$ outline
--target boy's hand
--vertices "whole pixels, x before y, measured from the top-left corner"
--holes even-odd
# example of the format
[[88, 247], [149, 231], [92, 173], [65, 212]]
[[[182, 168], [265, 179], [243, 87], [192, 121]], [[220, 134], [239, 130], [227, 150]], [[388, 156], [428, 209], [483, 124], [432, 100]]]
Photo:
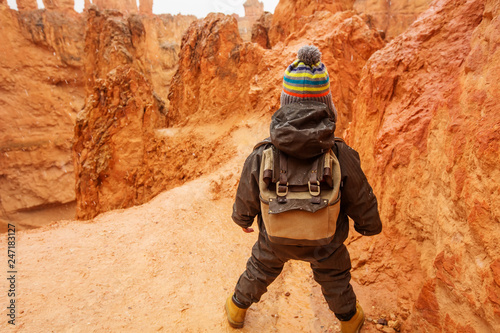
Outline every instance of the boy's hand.
[[254, 232], [254, 229], [249, 227], [250, 228], [242, 228], [242, 230], [246, 233], [250, 233]]

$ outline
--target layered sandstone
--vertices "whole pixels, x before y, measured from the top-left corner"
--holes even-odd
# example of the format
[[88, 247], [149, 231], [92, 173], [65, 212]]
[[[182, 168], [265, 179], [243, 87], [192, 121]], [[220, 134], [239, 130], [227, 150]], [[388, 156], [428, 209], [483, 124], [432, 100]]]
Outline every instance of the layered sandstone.
[[[49, 222], [53, 219], [70, 218], [74, 216], [75, 195], [74, 190], [74, 172], [71, 154], [71, 149], [76, 113], [82, 109], [87, 90], [94, 91], [94, 72], [86, 76], [84, 67], [104, 46], [85, 49], [84, 41], [86, 13], [78, 14], [71, 8], [73, 1], [58, 1], [46, 2], [46, 10], [36, 10], [36, 2], [19, 1], [21, 11], [10, 10], [6, 4], [0, 4], [0, 21], [2, 25], [0, 60], [0, 114], [3, 120], [0, 125], [0, 189], [2, 221], [16, 221], [19, 226], [37, 226]], [[180, 40], [184, 30], [196, 17], [177, 15], [144, 16], [132, 15], [124, 19], [132, 41], [129, 47], [137, 64], [149, 79], [157, 95], [166, 99], [171, 78], [176, 70]], [[101, 79], [128, 57], [114, 59], [111, 50], [100, 55], [110, 56], [112, 60], [102, 72], [94, 68]], [[123, 18], [122, 14], [115, 11], [109, 15]], [[109, 38], [111, 48], [117, 45]], [[123, 30], [115, 30], [118, 37]], [[118, 29], [124, 28], [117, 24]]]
[[195, 20], [194, 16], [171, 15], [149, 16], [132, 15], [126, 16], [120, 13], [102, 11], [94, 9], [90, 9], [90, 17], [87, 29], [87, 38], [95, 42], [86, 45], [85, 53], [86, 65], [86, 84], [89, 89], [93, 89], [96, 78], [102, 78], [118, 64], [132, 63], [151, 80], [155, 90], [162, 96], [166, 97], [171, 79], [177, 67], [179, 44], [182, 35], [191, 22]]
[[354, 9], [359, 13], [368, 15], [370, 24], [376, 29], [381, 30], [386, 37], [390, 40], [406, 30], [419, 15], [429, 7], [431, 0], [391, 0], [393, 1], [381, 0], [370, 1], [364, 0], [338, 0], [330, 1], [322, 0], [313, 2], [307, 1], [282, 0], [278, 4], [274, 12], [273, 23], [269, 33], [269, 37], [271, 45], [275, 46], [278, 42], [283, 41], [291, 34], [296, 31], [301, 29], [300, 19], [320, 11], [327, 11], [334, 13]]
[[239, 29], [240, 37], [245, 41], [250, 41], [252, 34], [252, 27], [259, 19], [264, 13], [264, 7], [263, 3], [257, 0], [248, 0], [242, 5], [244, 6], [245, 16], [243, 17], [237, 17]]
[[[212, 115], [218, 117], [234, 111], [241, 111], [241, 105], [247, 104], [249, 100], [248, 91], [249, 83], [245, 79], [256, 74], [258, 63], [262, 57], [262, 50], [249, 43], [244, 45], [238, 31], [237, 21], [234, 17], [211, 13], [203, 20], [196, 21], [189, 27], [182, 41], [179, 64], [179, 68], [173, 78], [169, 98], [171, 105], [168, 117], [170, 124], [179, 123], [185, 123], [193, 114], [198, 118], [208, 118]], [[214, 109], [218, 110], [216, 114], [212, 114]]]
[[34, 10], [38, 9], [37, 1], [35, 0], [16, 0], [17, 7], [19, 11]]
[[92, 0], [92, 4], [97, 6], [98, 8], [102, 10], [107, 9], [111, 9], [118, 10], [119, 12], [127, 14], [132, 13], [138, 13], [137, 2], [136, 0]]
[[43, 0], [44, 8], [48, 10], [69, 11], [73, 11], [74, 9], [74, 0]]
[[152, 14], [153, 12], [153, 0], [141, 0], [139, 4], [139, 12], [142, 14]]
[[383, 31], [389, 40], [404, 32], [416, 19], [422, 12], [428, 9], [432, 0], [415, 0], [411, 1], [405, 0], [390, 0], [392, 1], [382, 0], [371, 1], [363, 0], [356, 0], [354, 4], [354, 9], [361, 13], [365, 13], [371, 16], [374, 26]]
[[150, 83], [143, 74], [133, 66], [123, 65], [108, 73], [107, 77], [96, 81], [93, 92], [87, 97], [85, 108], [79, 113], [75, 130], [74, 158], [76, 169], [77, 218], [90, 218], [101, 212], [133, 205], [144, 202], [148, 192], [147, 188], [155, 180], [151, 173], [149, 154], [155, 150], [154, 129], [162, 125], [163, 105], [155, 96]]
[[95, 8], [89, 10], [85, 43], [86, 57], [87, 96], [85, 106], [79, 114], [76, 122], [73, 155], [75, 167], [77, 207], [77, 218], [90, 218], [101, 212], [143, 202], [145, 181], [149, 180], [148, 156], [154, 149], [154, 130], [164, 124], [164, 106], [162, 101], [155, 96], [149, 75], [145, 71], [144, 62], [140, 61], [138, 54], [144, 52], [144, 42], [145, 28], [138, 16], [124, 17], [113, 13], [101, 12]]
[[172, 78], [176, 71], [178, 66], [180, 46], [183, 34], [192, 22], [196, 20], [196, 16], [186, 15], [177, 15], [163, 14], [161, 15], [148, 15], [141, 18], [145, 33], [145, 39], [142, 52], [144, 53], [144, 66], [151, 77], [152, 83], [155, 91], [168, 103], [167, 98]]
[[[168, 28], [172, 22], [179, 22], [177, 17], [168, 16], [158, 17], [124, 16], [114, 11], [102, 11], [94, 8], [89, 10], [85, 46], [86, 51], [85, 65], [87, 96], [84, 109], [78, 114], [73, 147], [76, 179], [77, 219], [88, 219], [108, 210], [128, 207], [146, 202], [162, 191], [199, 176], [230, 155], [223, 154], [207, 159], [213, 155], [214, 149], [224, 147], [225, 143], [217, 138], [207, 142], [196, 138], [187, 130], [172, 137], [170, 133], [161, 130], [165, 125], [165, 115], [168, 111], [161, 97], [165, 88], [161, 77], [157, 77], [157, 72], [162, 72], [169, 61], [168, 55], [175, 56], [175, 43], [167, 43], [168, 36], [176, 32]], [[159, 45], [158, 40], [166, 41]]]
[[331, 13], [335, 13], [353, 9], [354, 0], [321, 0], [317, 1], [299, 0], [281, 0], [275, 8], [273, 19], [273, 24], [269, 32], [269, 37], [271, 45], [273, 46], [279, 42], [284, 40], [292, 33], [303, 28], [299, 21], [300, 19], [321, 11], [327, 11]]
[[500, 250], [497, 246], [500, 242], [500, 175], [498, 164], [500, 153], [500, 115], [498, 111], [500, 62], [500, 13], [498, 2], [489, 0], [457, 1], [444, 0], [435, 2], [409, 29], [382, 50], [374, 54], [365, 66], [353, 114], [350, 143], [361, 152], [363, 164], [378, 196], [385, 228], [384, 237], [366, 246], [367, 255], [354, 261], [360, 275], [367, 285], [373, 284], [373, 292], [382, 288], [392, 290], [392, 301], [406, 313], [408, 331], [495, 332], [500, 330]]
[[263, 48], [270, 49], [271, 45], [269, 39], [269, 29], [271, 28], [272, 22], [273, 14], [269, 13], [270, 12], [265, 12], [257, 21], [253, 26], [251, 36], [251, 41], [258, 44]]
[[[82, 75], [83, 31], [83, 23], [77, 14], [69, 15], [54, 11], [26, 10], [16, 12], [0, 4], [0, 20], [2, 27], [0, 38], [0, 65], [0, 134], [0, 192], [2, 208], [2, 220], [18, 221], [20, 226], [30, 226], [45, 222], [45, 218], [28, 218], [30, 212], [49, 207], [53, 210], [60, 206], [65, 207], [75, 201], [73, 167], [71, 159], [71, 142], [75, 116], [83, 103], [84, 96]], [[63, 217], [73, 217], [64, 213]]]
[[298, 49], [307, 42], [317, 45], [323, 53], [323, 61], [328, 68], [333, 99], [341, 116], [337, 127], [339, 136], [347, 126], [351, 118], [352, 102], [356, 96], [361, 70], [370, 55], [384, 45], [377, 31], [369, 27], [365, 17], [355, 15], [353, 11], [346, 11], [336, 15], [324, 11], [300, 20], [303, 28], [291, 37], [279, 48], [265, 50], [252, 43], [243, 43], [237, 32], [236, 21], [231, 17], [220, 14], [211, 14], [204, 21], [191, 25], [183, 40], [178, 70], [173, 79], [169, 98], [171, 105], [168, 117], [170, 125], [186, 123], [190, 121], [200, 121], [239, 114], [270, 113], [279, 108], [279, 98], [282, 88], [283, 72], [290, 63], [295, 60]]

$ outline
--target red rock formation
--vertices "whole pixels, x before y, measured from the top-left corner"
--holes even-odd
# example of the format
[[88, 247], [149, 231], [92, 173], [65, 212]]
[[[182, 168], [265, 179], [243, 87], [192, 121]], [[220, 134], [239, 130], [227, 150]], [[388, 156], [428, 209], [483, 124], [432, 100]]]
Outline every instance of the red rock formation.
[[[70, 206], [75, 203], [74, 178], [71, 148], [76, 114], [83, 107], [88, 78], [93, 82], [87, 87], [91, 93], [94, 89], [94, 73], [86, 78], [83, 69], [85, 55], [84, 44], [85, 16], [69, 10], [69, 2], [54, 2], [50, 9], [13, 11], [4, 5], [0, 5], [0, 21], [2, 28], [0, 58], [0, 115], [4, 121], [0, 122], [0, 188], [2, 220], [16, 221], [21, 225], [38, 225], [49, 222], [51, 218], [72, 218]], [[134, 16], [124, 19], [125, 25], [118, 25], [117, 36], [122, 34], [121, 28], [128, 32], [133, 43], [128, 46], [136, 64], [150, 80], [156, 93], [166, 99], [170, 81], [176, 69], [177, 53], [182, 33], [195, 18], [187, 16], [160, 15], [141, 18]], [[101, 72], [96, 68], [97, 79], [105, 78], [108, 72], [121, 63], [109, 63], [107, 68]], [[97, 54], [99, 49], [86, 49], [91, 56]], [[112, 46], [118, 45], [110, 37], [107, 41]], [[103, 55], [115, 57], [109, 49]], [[62, 215], [56, 212], [60, 207], [64, 211]], [[125, 62], [127, 57], [116, 57]], [[60, 8], [64, 3], [68, 4], [66, 8]], [[120, 17], [116, 10], [113, 15]]]
[[139, 4], [139, 12], [142, 14], [152, 14], [153, 12], [153, 0], [141, 0]]
[[312, 15], [300, 21], [304, 28], [289, 38], [282, 47], [266, 51], [250, 43], [242, 43], [238, 36], [234, 19], [221, 15], [209, 15], [204, 21], [192, 25], [184, 37], [180, 56], [179, 69], [172, 81], [172, 88], [169, 97], [171, 106], [168, 117], [170, 124], [183, 123], [188, 118], [205, 119], [223, 114], [269, 112], [278, 108], [284, 69], [295, 59], [298, 48], [307, 43], [316, 44], [323, 53], [323, 61], [328, 67], [333, 98], [340, 114], [338, 128], [339, 136], [347, 126], [351, 118], [351, 104], [355, 97], [362, 67], [373, 52], [385, 45], [377, 32], [369, 28], [365, 20], [350, 10], [337, 15], [325, 12]]
[[146, 39], [144, 46], [144, 61], [145, 67], [149, 74], [155, 91], [167, 102], [167, 98], [172, 78], [177, 68], [179, 57], [180, 44], [184, 33], [192, 22], [196, 20], [195, 16], [176, 15], [165, 14], [142, 17]]
[[84, 109], [79, 113], [75, 130], [75, 141], [73, 149], [76, 179], [77, 218], [83, 219], [92, 217], [104, 211], [129, 206], [143, 202], [145, 176], [148, 177], [147, 156], [154, 148], [154, 129], [163, 124], [162, 117], [163, 104], [160, 99], [155, 98], [149, 76], [143, 73], [144, 66], [138, 59], [134, 45], [143, 47], [144, 27], [138, 16], [125, 18], [91, 8], [88, 13], [86, 39], [85, 43], [86, 55], [87, 97]]
[[136, 0], [93, 0], [92, 3], [102, 10], [105, 9], [112, 9], [117, 10], [123, 13], [137, 13], [138, 11], [137, 4]]
[[[385, 227], [384, 237], [371, 244], [371, 248], [390, 248], [370, 258], [370, 270], [390, 275], [395, 272], [393, 279], [379, 277], [376, 290], [384, 289], [393, 290], [394, 301], [409, 316], [406, 325], [408, 331], [496, 332], [500, 330], [499, 274], [500, 242], [500, 172], [498, 166], [500, 151], [500, 125], [498, 76], [500, 72], [500, 10], [497, 1], [482, 0], [466, 1], [435, 1], [406, 32], [396, 38], [384, 49], [374, 54], [365, 66], [354, 110], [351, 131], [351, 144], [361, 152], [361, 159], [377, 194]], [[400, 254], [411, 250], [416, 260], [407, 268], [409, 256]]]
[[116, 67], [122, 65], [131, 65], [135, 62], [138, 67], [141, 67], [135, 56], [134, 41], [139, 41], [144, 34], [144, 27], [141, 20], [136, 17], [129, 22], [122, 14], [116, 13], [110, 13], [98, 10], [96, 7], [92, 7], [88, 13], [86, 28], [85, 57], [86, 84], [87, 92], [93, 91], [97, 80], [106, 78], [108, 73]]
[[276, 7], [274, 12], [273, 23], [269, 33], [269, 37], [270, 41], [273, 46], [280, 41], [284, 41], [290, 34], [301, 29], [303, 27], [299, 22], [300, 19], [313, 14], [319, 11], [327, 11], [334, 13], [352, 9], [355, 0], [321, 0], [317, 1], [299, 0], [281, 0]]
[[74, 9], [74, 0], [43, 0], [44, 5], [45, 9], [49, 10], [68, 11], [73, 11]]
[[[217, 115], [240, 109], [248, 100], [248, 90], [249, 82], [241, 78], [252, 76], [255, 72], [262, 53], [251, 45], [246, 45], [242, 51], [242, 41], [238, 32], [237, 20], [232, 17], [221, 14], [210, 13], [204, 20], [194, 22], [183, 37], [179, 63], [179, 69], [173, 78], [169, 98], [171, 105], [168, 118], [170, 123], [183, 122], [193, 114], [199, 117], [209, 117], [213, 108], [219, 109]], [[253, 59], [255, 63], [248, 63], [241, 58], [247, 56]], [[240, 84], [248, 88], [240, 89]]]
[[19, 11], [34, 10], [38, 9], [37, 1], [35, 0], [16, 0], [17, 7]]
[[93, 27], [87, 29], [87, 34], [92, 35], [90, 39], [96, 42], [87, 45], [86, 52], [87, 87], [93, 90], [95, 78], [104, 78], [110, 70], [119, 64], [135, 64], [140, 72], [146, 75], [153, 85], [153, 89], [161, 96], [166, 99], [169, 89], [170, 82], [177, 67], [179, 45], [182, 35], [192, 21], [196, 20], [195, 16], [171, 15], [150, 16], [144, 17], [133, 15], [127, 17], [117, 14], [109, 14], [91, 9], [89, 23]]
[[77, 219], [88, 219], [108, 210], [128, 207], [146, 202], [161, 191], [193, 178], [220, 161], [219, 156], [199, 166], [192, 150], [186, 149], [192, 141], [197, 143], [196, 155], [212, 154], [216, 146], [223, 147], [224, 143], [204, 145], [190, 134], [167, 138], [157, 130], [165, 125], [165, 108], [163, 102], [155, 90], [154, 73], [161, 70], [165, 60], [157, 60], [168, 47], [157, 43], [167, 37], [167, 32], [174, 33], [169, 27], [172, 21], [177, 22], [180, 17], [167, 16], [160, 18], [152, 18], [135, 15], [124, 17], [114, 12], [107, 11], [101, 12], [94, 7], [89, 10], [86, 37], [86, 59], [87, 97], [85, 106], [78, 116], [73, 147], [76, 179]]
[[[13, 11], [4, 6], [0, 6], [0, 22], [2, 29], [0, 36], [0, 97], [0, 161], [0, 191], [3, 220], [18, 221], [19, 214], [28, 215], [29, 211], [49, 206], [66, 205], [75, 199], [73, 187], [74, 181], [71, 157], [71, 143], [75, 116], [83, 103], [82, 61], [80, 57], [83, 51], [83, 23], [78, 16], [67, 15], [52, 11]], [[19, 226], [37, 224], [41, 220], [31, 217], [28, 222], [21, 222]]]
[[96, 83], [93, 93], [87, 97], [85, 108], [80, 112], [75, 129], [74, 157], [76, 173], [77, 218], [82, 219], [90, 218], [104, 211], [125, 207], [144, 202], [146, 195], [149, 200], [147, 185], [153, 180], [148, 155], [155, 150], [154, 129], [162, 123], [162, 103], [154, 97], [151, 85], [148, 81], [134, 66], [122, 65], [109, 73], [107, 79], [99, 79]]
[[236, 16], [234, 17], [238, 20], [239, 31], [240, 35], [244, 41], [250, 41], [252, 32], [252, 27], [263, 14], [264, 12], [264, 7], [263, 3], [256, 0], [248, 0], [243, 4], [245, 12], [245, 16], [241, 18]]
[[393, 0], [389, 1], [385, 0], [370, 1], [364, 0], [356, 0], [354, 4], [354, 9], [361, 13], [365, 13], [372, 16], [375, 27], [384, 31], [389, 40], [403, 32], [409, 27], [422, 12], [429, 8], [431, 0], [415, 0], [411, 1], [405, 0]]
[[248, 0], [243, 4], [245, 11], [245, 15], [246, 17], [250, 17], [254, 19], [257, 19], [263, 14], [264, 10], [264, 4], [261, 2], [257, 0]]
[[269, 40], [269, 30], [272, 24], [273, 15], [269, 12], [265, 12], [257, 21], [252, 28], [251, 41], [258, 44], [264, 48], [268, 49], [272, 48]]

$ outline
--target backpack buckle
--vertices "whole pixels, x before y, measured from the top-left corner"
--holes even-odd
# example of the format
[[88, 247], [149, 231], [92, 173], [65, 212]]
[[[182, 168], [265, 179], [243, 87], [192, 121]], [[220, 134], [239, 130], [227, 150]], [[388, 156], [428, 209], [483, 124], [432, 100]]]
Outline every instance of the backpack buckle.
[[320, 182], [318, 181], [317, 180], [315, 185], [311, 184], [311, 181], [308, 181], [308, 184], [309, 192], [311, 195], [312, 196], [319, 196], [320, 194]]
[[276, 187], [276, 192], [277, 196], [281, 197], [285, 197], [288, 193], [288, 186], [289, 184], [288, 181], [286, 185], [282, 185], [278, 183]]

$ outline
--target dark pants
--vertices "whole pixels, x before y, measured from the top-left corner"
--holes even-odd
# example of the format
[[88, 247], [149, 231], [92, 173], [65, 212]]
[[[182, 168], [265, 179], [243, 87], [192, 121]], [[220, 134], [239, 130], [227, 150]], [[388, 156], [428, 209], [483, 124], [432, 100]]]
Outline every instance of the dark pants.
[[276, 279], [281, 272], [286, 261], [291, 259], [306, 261], [310, 263], [315, 279], [321, 287], [324, 296], [330, 308], [340, 320], [348, 320], [356, 312], [356, 297], [350, 283], [351, 277], [350, 273], [351, 265], [349, 254], [345, 245], [331, 244], [316, 247], [306, 246], [288, 246], [273, 244], [267, 238], [264, 233], [260, 232], [259, 237], [252, 250], [252, 256], [248, 259], [246, 271], [241, 276], [235, 288], [235, 298], [244, 308], [259, 301], [262, 295], [267, 291], [267, 287]]

